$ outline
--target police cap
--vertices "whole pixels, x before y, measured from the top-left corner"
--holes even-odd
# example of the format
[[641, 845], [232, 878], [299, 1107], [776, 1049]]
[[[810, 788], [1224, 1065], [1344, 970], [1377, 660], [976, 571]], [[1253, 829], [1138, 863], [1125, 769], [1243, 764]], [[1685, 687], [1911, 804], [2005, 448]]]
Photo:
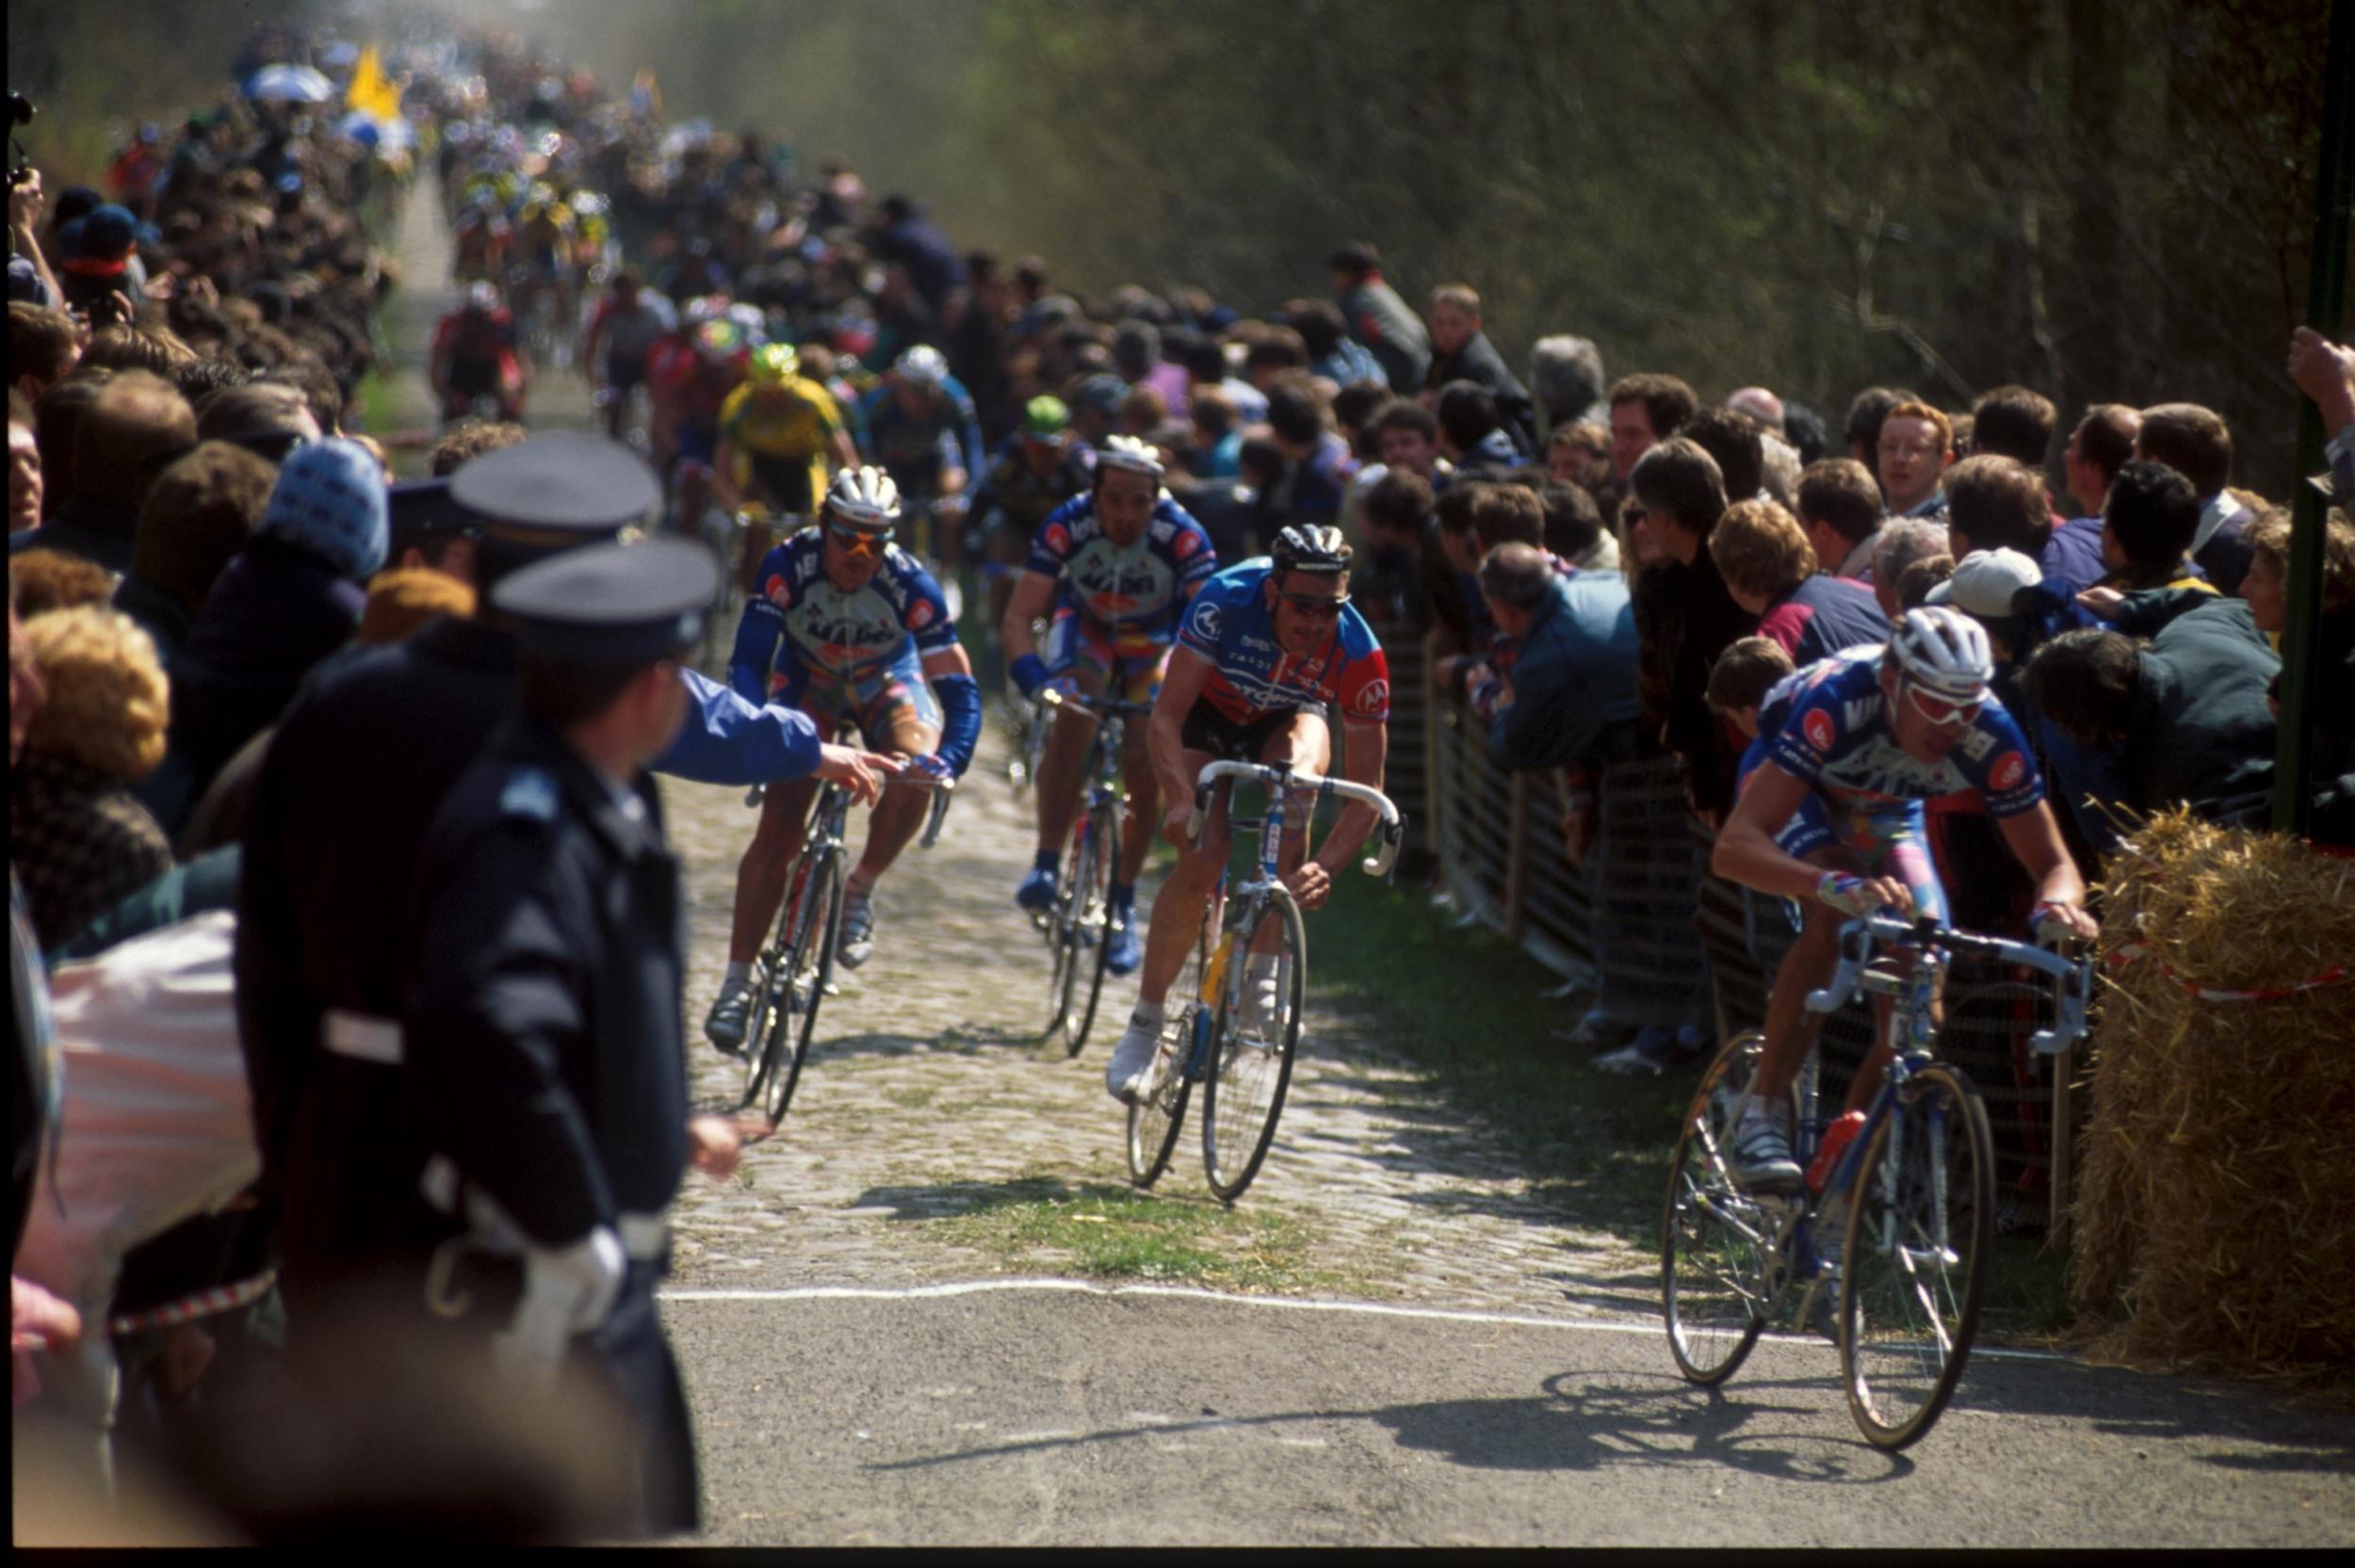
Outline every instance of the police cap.
[[513, 622], [527, 656], [607, 667], [635, 667], [658, 661], [699, 640], [721, 583], [719, 567], [701, 543], [666, 538], [634, 545], [605, 543], [565, 552], [515, 572], [492, 589], [492, 606]]
[[658, 485], [647, 465], [625, 445], [603, 437], [578, 432], [550, 431], [467, 461], [450, 477], [450, 496], [483, 518], [479, 533], [485, 543], [518, 553], [543, 553], [609, 538], [624, 526], [642, 522], [660, 502]]
[[485, 519], [451, 497], [448, 477], [402, 482], [390, 487], [387, 495], [391, 539], [390, 558], [397, 561], [405, 549], [423, 546], [433, 541], [476, 535]]

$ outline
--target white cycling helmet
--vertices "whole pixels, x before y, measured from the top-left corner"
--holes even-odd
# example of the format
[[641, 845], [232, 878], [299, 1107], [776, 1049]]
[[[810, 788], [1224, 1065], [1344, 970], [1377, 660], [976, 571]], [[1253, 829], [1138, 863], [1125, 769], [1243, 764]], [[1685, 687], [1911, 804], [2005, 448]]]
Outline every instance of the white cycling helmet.
[[907, 349], [896, 362], [896, 369], [902, 379], [916, 385], [931, 387], [939, 385], [949, 376], [949, 364], [940, 350], [928, 345], [918, 345]]
[[897, 485], [883, 469], [869, 465], [842, 470], [835, 478], [825, 497], [825, 508], [840, 522], [852, 527], [887, 532], [901, 516], [901, 500]]
[[1903, 677], [1941, 694], [1963, 699], [1984, 694], [1994, 674], [1989, 639], [1979, 623], [1965, 614], [1941, 606], [1927, 606], [1908, 611], [1889, 640], [1888, 650]]
[[1153, 447], [1139, 438], [1124, 434], [1113, 434], [1096, 447], [1096, 465], [1099, 470], [1113, 469], [1145, 475], [1158, 481], [1165, 475], [1165, 469]]

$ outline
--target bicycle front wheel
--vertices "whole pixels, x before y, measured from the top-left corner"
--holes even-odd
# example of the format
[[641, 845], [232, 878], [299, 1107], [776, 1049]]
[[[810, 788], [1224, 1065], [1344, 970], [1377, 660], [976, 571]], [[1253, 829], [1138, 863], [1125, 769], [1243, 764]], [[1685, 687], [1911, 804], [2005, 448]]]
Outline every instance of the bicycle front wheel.
[[842, 861], [838, 851], [826, 851], [812, 862], [788, 909], [778, 972], [768, 988], [777, 1013], [771, 1052], [775, 1060], [768, 1082], [764, 1108], [771, 1125], [779, 1123], [788, 1107], [810, 1052], [817, 1018], [833, 969], [844, 898]]
[[1764, 1325], [1770, 1221], [1756, 1200], [1744, 1193], [1728, 1166], [1735, 1122], [1762, 1052], [1762, 1037], [1753, 1030], [1730, 1043], [1706, 1070], [1689, 1108], [1675, 1150], [1663, 1224], [1663, 1299], [1672, 1357], [1687, 1381], [1710, 1386], [1730, 1377], [1749, 1354]]
[[1913, 1072], [1875, 1130], [1855, 1176], [1842, 1264], [1839, 1336], [1843, 1376], [1852, 1414], [1867, 1440], [1883, 1448], [1901, 1449], [1924, 1436], [1947, 1403], [1963, 1371], [1975, 1330], [1991, 1239], [1995, 1189], [1991, 1132], [1984, 1104], [1965, 1075], [1948, 1064], [1933, 1063]]
[[[1306, 972], [1305, 931], [1297, 906], [1279, 891], [1242, 921], [1216, 1011], [1202, 1119], [1207, 1178], [1214, 1194], [1230, 1204], [1249, 1187], [1261, 1167], [1279, 1119], [1296, 1051]], [[1272, 952], [1251, 952], [1255, 946], [1273, 941]]]
[[1218, 937], [1219, 900], [1214, 898], [1206, 905], [1194, 956], [1180, 977], [1177, 994], [1189, 1000], [1173, 1010], [1164, 1026], [1151, 1092], [1129, 1107], [1128, 1118], [1128, 1157], [1130, 1181], [1139, 1188], [1149, 1188], [1165, 1169], [1174, 1151], [1191, 1095], [1196, 1050], [1196, 1022], [1207, 1004], [1201, 1001], [1203, 977]]
[[1078, 1013], [1080, 979], [1086, 963], [1087, 908], [1094, 895], [1101, 851], [1089, 818], [1082, 816], [1076, 825], [1061, 868], [1050, 932], [1054, 967], [1050, 984], [1050, 1014], [1047, 1038], [1062, 1040], [1067, 1056], [1076, 1056], [1085, 1043]]

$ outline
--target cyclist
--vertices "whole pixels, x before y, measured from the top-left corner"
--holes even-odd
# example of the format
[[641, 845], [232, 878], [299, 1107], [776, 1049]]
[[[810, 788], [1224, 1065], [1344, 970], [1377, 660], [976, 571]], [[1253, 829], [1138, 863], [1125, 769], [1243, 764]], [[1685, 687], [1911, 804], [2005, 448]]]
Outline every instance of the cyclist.
[[1024, 405], [1022, 425], [993, 459], [970, 496], [967, 545], [982, 558], [989, 585], [989, 625], [1001, 624], [1030, 544], [1051, 511], [1091, 488], [1094, 449], [1068, 440], [1069, 411], [1060, 398], [1040, 395]]
[[[1202, 911], [1228, 859], [1227, 802], [1218, 800], [1197, 843], [1184, 839], [1199, 771], [1216, 759], [1275, 764], [1321, 774], [1329, 768], [1334, 743], [1323, 709], [1340, 707], [1346, 737], [1344, 778], [1375, 789], [1383, 784], [1389, 698], [1387, 658], [1373, 633], [1347, 598], [1350, 548], [1329, 525], [1291, 525], [1278, 531], [1270, 555], [1222, 571], [1202, 589], [1188, 611], [1147, 726], [1152, 760], [1165, 804], [1164, 835], [1179, 848], [1178, 861], [1154, 901], [1138, 1002], [1106, 1073], [1112, 1094], [1130, 1101], [1152, 1067], [1168, 992], [1196, 940]], [[1308, 812], [1301, 810], [1278, 854], [1284, 882], [1304, 912], [1324, 904], [1332, 881], [1379, 824], [1375, 810], [1351, 801], [1312, 860], [1305, 856]], [[1279, 1007], [1275, 955], [1255, 952], [1246, 962], [1245, 1005], [1264, 1018]]]
[[[1759, 736], [1746, 759], [1739, 798], [1715, 844], [1713, 871], [1761, 892], [1801, 900], [1807, 907], [1803, 930], [1780, 964], [1768, 1002], [1763, 1052], [1734, 1138], [1732, 1173], [1756, 1191], [1794, 1190], [1802, 1178], [1790, 1148], [1789, 1092], [1821, 1026], [1804, 1008], [1807, 993], [1825, 984], [1836, 964], [1838, 929], [1845, 918], [1887, 907], [1945, 922], [1948, 908], [1924, 833], [1924, 800], [1968, 789], [1980, 794], [2010, 850], [2038, 885], [2031, 925], [2092, 937], [2099, 929], [2084, 907], [2085, 886], [2060, 837], [2027, 741], [1990, 689], [1993, 669], [1987, 637], [1978, 623], [1952, 609], [1931, 606], [1908, 612], [1886, 644], [1849, 649], [1786, 677], [1761, 704]], [[1878, 1042], [1850, 1089], [1847, 1109], [1869, 1107], [1892, 1052]]]
[[456, 225], [454, 275], [461, 280], [485, 282], [503, 277], [513, 232], [494, 193], [486, 186], [473, 188]]
[[[1218, 567], [1208, 532], [1161, 489], [1164, 469], [1150, 446], [1133, 437], [1113, 436], [1097, 451], [1092, 492], [1058, 507], [1039, 527], [999, 632], [1013, 679], [1027, 698], [1048, 686], [1149, 703], [1161, 681], [1181, 618]], [[1070, 832], [1093, 723], [1081, 713], [1057, 712], [1040, 768], [1037, 860], [1015, 896], [1019, 907], [1036, 913], [1053, 907], [1059, 853]], [[1119, 859], [1111, 881], [1106, 967], [1116, 975], [1132, 973], [1142, 957], [1132, 920], [1134, 882], [1151, 841], [1156, 779], [1143, 724], [1129, 729], [1123, 763], [1130, 795]], [[1052, 613], [1045, 656], [1038, 652], [1031, 622]]]
[[737, 321], [714, 315], [694, 327], [686, 349], [669, 354], [650, 379], [651, 424], [657, 452], [663, 455], [676, 488], [673, 517], [690, 526], [705, 517], [719, 439], [720, 411], [749, 373], [753, 350]]
[[[827, 739], [844, 722], [855, 723], [871, 750], [911, 760], [912, 770], [936, 778], [961, 776], [969, 765], [983, 719], [980, 692], [939, 588], [916, 560], [890, 542], [902, 506], [890, 477], [872, 467], [851, 467], [835, 477], [818, 524], [777, 545], [760, 564], [760, 593], [747, 604], [729, 667], [729, 685], [755, 703], [775, 702], [811, 715]], [[742, 1046], [752, 994], [751, 964], [785, 895], [784, 877], [800, 841], [816, 784], [801, 780], [771, 789], [738, 876], [728, 964], [705, 1030], [716, 1046], [734, 1053]], [[838, 957], [854, 969], [872, 953], [874, 884], [919, 827], [928, 803], [923, 790], [901, 784], [889, 787], [872, 814], [867, 845], [846, 886]]]
[[978, 420], [972, 397], [950, 374], [945, 356], [936, 348], [921, 343], [906, 350], [863, 404], [868, 458], [890, 475], [907, 501], [942, 521], [931, 548], [944, 560], [953, 561], [963, 505], [961, 497], [969, 478], [981, 472], [982, 455]]
[[621, 439], [630, 393], [648, 381], [650, 352], [660, 339], [676, 330], [677, 315], [667, 299], [644, 286], [641, 275], [631, 267], [617, 273], [591, 314], [582, 337], [578, 359], [589, 378], [609, 435]]
[[[812, 513], [827, 484], [829, 460], [843, 469], [857, 467], [857, 456], [830, 393], [800, 372], [799, 355], [789, 344], [769, 344], [753, 351], [745, 380], [720, 407], [713, 488], [719, 505], [732, 511], [758, 502], [790, 522], [779, 530], [789, 535]], [[746, 561], [760, 561], [770, 547], [768, 524], [758, 525], [747, 534]]]
[[519, 420], [528, 383], [528, 373], [516, 353], [515, 323], [491, 283], [479, 282], [470, 284], [460, 308], [445, 315], [436, 326], [430, 356], [430, 379], [446, 422], [465, 416], [476, 397], [495, 397], [500, 419]]

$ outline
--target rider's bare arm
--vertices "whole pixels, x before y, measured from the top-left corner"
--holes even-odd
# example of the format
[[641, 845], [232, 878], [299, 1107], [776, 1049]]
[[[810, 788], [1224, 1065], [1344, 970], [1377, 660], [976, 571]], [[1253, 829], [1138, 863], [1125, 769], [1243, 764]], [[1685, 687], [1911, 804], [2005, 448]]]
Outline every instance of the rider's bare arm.
[[2068, 853], [2048, 801], [2038, 800], [2031, 810], [1998, 819], [1998, 826], [2008, 848], [2037, 883], [2038, 904], [2050, 907], [2051, 913], [2077, 935], [2090, 939], [2099, 935], [2098, 924], [2085, 909], [2086, 888], [2072, 858]]
[[[1811, 786], [1769, 758], [1755, 771], [1717, 835], [1710, 867], [1714, 874], [1763, 893], [1808, 900], [1814, 898], [1826, 874], [1823, 868], [1785, 853], [1775, 841], [1776, 833], [1804, 803]], [[1893, 877], [1866, 878], [1864, 886], [1879, 903], [1902, 909], [1908, 906], [1911, 896], [1903, 881]]]
[[[1331, 875], [1340, 875], [1379, 825], [1380, 816], [1373, 806], [1352, 800], [1345, 807], [1313, 857]], [[1387, 752], [1387, 724], [1347, 722], [1344, 727], [1345, 753], [1341, 774], [1347, 781], [1377, 790], [1382, 789]]]
[[1035, 571], [1027, 571], [1018, 579], [999, 631], [1005, 659], [1008, 664], [1037, 652], [1037, 645], [1031, 623], [1048, 613], [1057, 579]]
[[1211, 669], [1210, 662], [1181, 644], [1174, 650], [1146, 727], [1149, 757], [1171, 826], [1166, 829], [1174, 843], [1182, 843], [1182, 827], [1193, 807], [1195, 781], [1186, 769], [1183, 722], [1199, 698]]

